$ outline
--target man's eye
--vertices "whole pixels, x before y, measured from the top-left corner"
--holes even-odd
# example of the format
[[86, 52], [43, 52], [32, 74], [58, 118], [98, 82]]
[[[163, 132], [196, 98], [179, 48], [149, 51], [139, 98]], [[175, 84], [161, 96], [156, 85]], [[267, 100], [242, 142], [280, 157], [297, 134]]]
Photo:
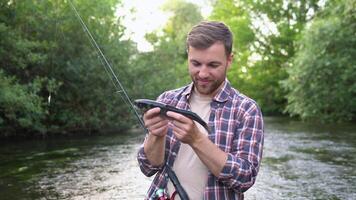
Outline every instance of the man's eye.
[[211, 68], [215, 68], [219, 67], [219, 64], [210, 64], [209, 65]]
[[202, 65], [199, 63], [194, 62], [192, 63], [194, 67], [195, 65], [196, 67]]

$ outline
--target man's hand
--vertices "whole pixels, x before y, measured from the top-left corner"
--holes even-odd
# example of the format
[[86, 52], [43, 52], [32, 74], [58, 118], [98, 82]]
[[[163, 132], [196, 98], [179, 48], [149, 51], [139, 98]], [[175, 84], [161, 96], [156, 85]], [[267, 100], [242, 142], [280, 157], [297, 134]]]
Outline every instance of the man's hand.
[[169, 122], [166, 117], [160, 115], [160, 108], [155, 108], [148, 110], [144, 115], [143, 120], [144, 118], [145, 125], [149, 132], [147, 139], [144, 144], [144, 151], [147, 156], [148, 160], [150, 161], [153, 166], [159, 166], [163, 164], [164, 162], [165, 137], [168, 131], [168, 122]]
[[145, 113], [143, 118], [145, 123], [146, 128], [148, 129], [150, 134], [155, 135], [153, 136], [161, 137], [165, 136], [168, 130], [168, 122], [169, 122], [166, 117], [160, 115], [160, 108], [154, 108], [149, 110]]
[[195, 123], [190, 119], [180, 114], [172, 112], [167, 112], [168, 118], [172, 121], [173, 125], [173, 132], [180, 142], [186, 143], [191, 146], [200, 159], [217, 178], [226, 162], [227, 158], [227, 154], [220, 149], [212, 142], [209, 139], [206, 135], [199, 131], [199, 130]]
[[178, 113], [177, 113], [169, 111], [168, 110], [167, 115], [174, 126], [173, 127], [173, 132], [178, 139], [179, 140], [184, 143], [191, 145], [200, 141], [204, 136], [199, 130], [194, 121]]

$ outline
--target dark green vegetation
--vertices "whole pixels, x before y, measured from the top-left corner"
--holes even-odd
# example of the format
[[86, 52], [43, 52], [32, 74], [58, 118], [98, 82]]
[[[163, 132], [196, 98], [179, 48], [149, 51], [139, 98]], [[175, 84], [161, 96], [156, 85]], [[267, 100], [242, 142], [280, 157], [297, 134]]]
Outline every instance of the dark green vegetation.
[[212, 19], [222, 20], [231, 26], [235, 36], [235, 69], [229, 76], [234, 85], [241, 91], [256, 99], [266, 114], [286, 112], [289, 114], [298, 116], [304, 119], [312, 119], [330, 121], [347, 121], [355, 118], [356, 106], [356, 82], [354, 77], [356, 72], [355, 51], [356, 18], [355, 20], [356, 0], [328, 0], [324, 6], [320, 0], [267, 0], [255, 1], [249, 0], [241, 1], [237, 4], [232, 0], [222, 0], [215, 3]]
[[[0, 129], [1, 135], [6, 135], [22, 133], [37, 133], [41, 134], [61, 132], [94, 131], [104, 128], [126, 128], [131, 125], [126, 121], [131, 117], [130, 110], [116, 93], [102, 65], [97, 53], [84, 33], [72, 10], [65, 1], [1, 1], [0, 44], [0, 63], [1, 67], [0, 76]], [[76, 1], [80, 12], [107, 56], [115, 67], [116, 73], [122, 77], [121, 81], [126, 85], [138, 85], [129, 83], [138, 75], [133, 71], [129, 71], [130, 58], [137, 53], [134, 42], [120, 41], [125, 28], [120, 25], [120, 19], [115, 19], [114, 10], [117, 1], [108, 0], [99, 4], [92, 1]]]
[[[223, 0], [213, 3], [213, 11], [208, 18], [214, 20], [222, 20], [230, 26], [235, 36], [235, 62], [228, 75], [232, 84], [242, 92], [257, 100], [265, 114], [287, 114], [305, 119], [328, 121], [347, 121], [355, 119], [356, 107], [356, 93], [355, 34], [355, 21], [356, 0], [331, 0], [327, 1], [309, 0], [292, 1], [282, 0], [241, 1]], [[130, 109], [117, 93], [103, 67], [102, 61], [80, 25], [67, 1], [51, 0], [43, 1], [39, 0], [25, 1], [0, 0], [0, 136], [41, 135], [56, 133], [96, 132], [111, 129], [126, 129], [136, 123]], [[131, 98], [148, 98], [153, 99], [164, 90], [173, 88], [189, 82], [186, 68], [185, 35], [192, 26], [203, 19], [198, 7], [193, 4], [177, 0], [169, 3], [163, 8], [173, 14], [163, 30], [147, 34], [147, 39], [155, 47], [152, 52], [138, 52], [134, 42], [123, 39], [125, 28], [122, 24], [122, 18], [115, 17], [115, 11], [120, 4], [120, 0], [108, 0], [96, 1], [76, 0], [74, 3], [128, 92]]]
[[299, 48], [296, 55], [293, 59], [293, 66], [287, 69], [289, 77], [283, 84], [287, 90], [288, 105], [286, 111], [294, 115], [298, 115], [304, 118], [314, 118], [326, 121], [342, 120], [345, 121], [355, 119], [356, 105], [356, 24], [356, 1], [348, 0], [341, 4], [337, 4], [324, 10], [312, 22], [310, 28], [303, 31], [301, 40], [299, 41]]

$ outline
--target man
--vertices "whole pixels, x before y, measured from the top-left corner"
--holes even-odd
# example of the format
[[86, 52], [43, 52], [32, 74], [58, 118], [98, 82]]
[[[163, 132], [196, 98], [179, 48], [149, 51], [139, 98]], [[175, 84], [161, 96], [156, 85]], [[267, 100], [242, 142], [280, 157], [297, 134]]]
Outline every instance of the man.
[[193, 83], [175, 90], [165, 92], [156, 100], [181, 109], [190, 110], [198, 114], [210, 127], [209, 133], [199, 124], [180, 114], [173, 112], [167, 112], [165, 116], [161, 116], [159, 108], [150, 109], [144, 115], [145, 125], [149, 131], [142, 146], [139, 151], [138, 158], [141, 170], [146, 176], [156, 175], [148, 192], [148, 198], [153, 198], [156, 191], [160, 188], [166, 189], [170, 195], [176, 190], [166, 175], [166, 165], [170, 166], [176, 174], [181, 184], [186, 191], [190, 199], [230, 199], [243, 199], [243, 193], [254, 184], [259, 168], [262, 155], [263, 139], [263, 121], [261, 112], [257, 104], [251, 99], [240, 93], [232, 87], [226, 77], [227, 71], [230, 67], [233, 59], [232, 48], [232, 33], [224, 23], [211, 21], [201, 23], [195, 26], [187, 36], [188, 68]]

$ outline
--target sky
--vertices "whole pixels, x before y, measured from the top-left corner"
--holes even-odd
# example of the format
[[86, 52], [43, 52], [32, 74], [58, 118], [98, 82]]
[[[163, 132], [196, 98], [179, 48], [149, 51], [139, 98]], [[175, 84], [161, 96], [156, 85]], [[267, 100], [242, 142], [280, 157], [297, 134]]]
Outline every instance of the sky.
[[[168, 0], [123, 0], [123, 6], [117, 10], [117, 16], [124, 16], [123, 25], [127, 28], [126, 37], [131, 39], [136, 42], [137, 42], [139, 51], [148, 51], [152, 50], [152, 46], [146, 41], [144, 37], [146, 33], [148, 33], [163, 27], [169, 18], [170, 14], [164, 12], [160, 9], [165, 2], [170, 1]], [[211, 7], [207, 5], [207, 0], [187, 0], [190, 2], [197, 4], [201, 9], [203, 16], [208, 16], [211, 11]], [[134, 13], [130, 12], [135, 9]]]

